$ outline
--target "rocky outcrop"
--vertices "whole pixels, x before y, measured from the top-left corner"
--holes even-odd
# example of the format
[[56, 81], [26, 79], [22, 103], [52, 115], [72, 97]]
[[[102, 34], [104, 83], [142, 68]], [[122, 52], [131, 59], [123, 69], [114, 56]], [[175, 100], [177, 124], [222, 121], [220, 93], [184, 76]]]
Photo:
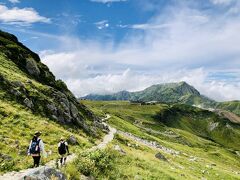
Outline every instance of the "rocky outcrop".
[[46, 166], [42, 166], [44, 167], [41, 167], [37, 169], [33, 172], [29, 174], [24, 176], [24, 180], [47, 180], [54, 179], [63, 180], [67, 180], [66, 175], [59, 171], [53, 168]]
[[40, 71], [37, 65], [37, 63], [33, 60], [35, 59], [27, 59], [26, 62], [26, 68], [29, 73], [34, 76], [38, 77], [40, 75]]
[[[56, 80], [54, 76], [47, 66], [42, 63], [38, 55], [20, 43], [15, 36], [5, 32], [0, 31], [0, 35], [1, 57], [6, 60], [12, 62], [19, 73], [21, 72], [21, 76], [14, 81], [10, 77], [8, 73], [4, 72], [0, 72], [0, 78], [1, 84], [0, 88], [6, 92], [6, 96], [4, 98], [14, 101], [30, 109], [34, 113], [40, 114], [57, 122], [62, 124], [66, 124], [75, 128], [82, 127], [86, 133], [97, 136], [100, 131], [96, 130], [102, 128], [107, 131], [106, 127], [99, 125], [100, 119], [95, 116], [89, 109], [82, 104], [80, 104], [76, 98], [67, 87], [65, 83], [60, 80]], [[86, 123], [87, 119], [89, 123]]]
[[50, 180], [54, 179], [61, 180], [67, 180], [67, 179], [66, 175], [58, 170], [55, 169], [55, 168], [47, 166], [41, 166], [41, 167], [24, 170], [23, 170], [19, 172], [12, 172], [5, 174], [2, 176], [0, 176], [0, 179], [7, 180]]

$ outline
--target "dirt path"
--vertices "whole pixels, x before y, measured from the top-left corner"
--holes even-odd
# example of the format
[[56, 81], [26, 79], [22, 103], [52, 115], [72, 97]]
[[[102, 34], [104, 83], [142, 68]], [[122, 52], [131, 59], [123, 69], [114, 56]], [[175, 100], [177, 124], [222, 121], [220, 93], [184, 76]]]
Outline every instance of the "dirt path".
[[[44, 166], [37, 168], [33, 168], [27, 169], [17, 172], [11, 172], [7, 173], [2, 176], [0, 176], [0, 180], [23, 180], [26, 175], [30, 175], [38, 171], [44, 167], [49, 168], [49, 167], [54, 168], [56, 167], [56, 160], [53, 160], [49, 162]], [[109, 133], [106, 135], [104, 137], [102, 142], [95, 146], [94, 146], [87, 151], [94, 151], [98, 149], [104, 149], [107, 145], [109, 143], [113, 140], [114, 136], [114, 135], [117, 131], [116, 129], [111, 127], [107, 124], [103, 121], [105, 121], [111, 117], [110, 115], [106, 115], [106, 116], [107, 117], [102, 119], [104, 125], [109, 127]], [[67, 159], [66, 163], [72, 162], [77, 156], [76, 154], [72, 154], [68, 156]]]

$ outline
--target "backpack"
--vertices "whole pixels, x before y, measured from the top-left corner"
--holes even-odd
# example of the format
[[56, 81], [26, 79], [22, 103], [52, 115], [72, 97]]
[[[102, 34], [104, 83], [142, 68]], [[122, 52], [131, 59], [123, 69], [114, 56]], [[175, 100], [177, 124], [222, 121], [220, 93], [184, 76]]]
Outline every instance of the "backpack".
[[60, 142], [60, 146], [58, 147], [58, 151], [60, 155], [65, 154], [66, 154], [66, 145], [64, 141], [62, 142]]
[[40, 149], [39, 144], [41, 140], [42, 139], [36, 140], [38, 139], [33, 139], [30, 147], [30, 154], [39, 154], [40, 153]]

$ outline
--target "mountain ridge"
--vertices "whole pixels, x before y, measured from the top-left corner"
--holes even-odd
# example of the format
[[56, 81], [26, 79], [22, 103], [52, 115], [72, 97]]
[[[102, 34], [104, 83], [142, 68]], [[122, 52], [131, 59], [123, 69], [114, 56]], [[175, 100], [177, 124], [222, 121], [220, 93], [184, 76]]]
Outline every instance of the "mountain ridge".
[[[203, 98], [204, 96], [200, 94], [200, 92], [192, 86], [187, 83], [183, 81], [182, 81], [178, 83], [166, 83], [153, 85], [144, 89], [144, 90], [132, 92], [126, 91], [126, 90], [111, 94], [104, 95], [92, 94], [83, 97], [83, 98], [91, 100], [122, 100], [141, 101], [145, 101], [143, 102], [149, 101], [153, 101], [174, 102], [179, 102], [179, 100], [183, 99], [190, 95], [195, 96], [200, 96]], [[210, 101], [215, 102], [215, 101], [205, 97], [206, 98]], [[168, 97], [163, 97], [165, 96], [170, 96]]]

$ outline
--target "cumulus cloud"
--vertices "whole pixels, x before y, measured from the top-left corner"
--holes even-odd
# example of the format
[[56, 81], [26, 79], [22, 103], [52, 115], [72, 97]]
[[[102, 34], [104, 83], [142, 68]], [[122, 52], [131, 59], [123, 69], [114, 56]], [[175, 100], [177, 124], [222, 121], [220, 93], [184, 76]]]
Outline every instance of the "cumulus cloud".
[[[168, 82], [185, 81], [195, 86], [203, 94], [217, 100], [225, 100], [240, 99], [238, 91], [240, 87], [239, 81], [240, 77], [240, 63], [239, 59], [240, 53], [240, 39], [239, 35], [240, 27], [240, 23], [239, 18], [230, 16], [226, 13], [219, 16], [193, 8], [185, 7], [179, 8], [175, 7], [167, 10], [163, 13], [157, 15], [144, 24], [131, 25], [132, 32], [117, 46], [112, 42], [102, 42], [95, 40], [87, 41], [73, 37], [61, 37], [59, 51], [48, 53], [42, 53], [43, 62], [47, 64], [57, 77], [65, 80], [70, 88], [77, 96], [81, 96], [91, 93], [103, 93], [116, 92], [120, 90], [139, 90], [156, 83]], [[233, 74], [233, 79], [228, 79], [224, 76], [217, 76], [218, 72], [228, 71]]]
[[8, 24], [12, 24], [27, 25], [38, 22], [49, 23], [50, 23], [50, 19], [39, 15], [37, 11], [36, 11], [32, 8], [19, 8], [15, 7], [11, 9], [7, 7], [4, 5], [0, 5], [0, 22]]

